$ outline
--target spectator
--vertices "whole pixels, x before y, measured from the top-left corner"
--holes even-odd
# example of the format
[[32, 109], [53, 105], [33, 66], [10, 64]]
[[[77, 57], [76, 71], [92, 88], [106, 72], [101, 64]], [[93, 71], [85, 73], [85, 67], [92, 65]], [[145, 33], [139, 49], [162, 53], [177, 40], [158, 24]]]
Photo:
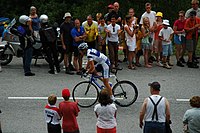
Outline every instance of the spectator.
[[23, 67], [25, 76], [34, 76], [35, 74], [31, 72], [30, 65], [31, 67], [32, 56], [33, 50], [32, 46], [34, 41], [32, 35], [31, 26], [31, 22], [32, 22], [30, 18], [29, 17], [25, 15], [21, 15], [19, 18], [19, 21], [21, 25], [20, 26], [19, 25], [17, 29], [20, 35], [19, 37], [20, 45], [23, 50]]
[[154, 57], [150, 55], [152, 55], [152, 48], [154, 40], [154, 32], [156, 28], [156, 12], [151, 10], [152, 6], [151, 8], [151, 3], [146, 3], [145, 6], [146, 12], [142, 14], [140, 21], [140, 24], [143, 24], [143, 20], [145, 20], [142, 18], [148, 17], [149, 19], [149, 24], [150, 22], [149, 26], [149, 30], [150, 32], [149, 36], [150, 40], [151, 49], [149, 49], [149, 54], [148, 52], [149, 56], [148, 54], [149, 60], [148, 58], [149, 62], [149, 63], [153, 63], [154, 59]]
[[105, 56], [106, 54], [106, 30], [107, 26], [103, 17], [102, 17], [98, 20], [100, 20], [100, 24], [98, 26], [98, 37], [99, 49]]
[[116, 23], [121, 26], [122, 26], [122, 21], [123, 19], [122, 14], [119, 10], [120, 7], [118, 2], [114, 2], [113, 6], [114, 8], [108, 15], [108, 23], [107, 24], [113, 23], [111, 22], [112, 16], [115, 16], [116, 20]]
[[129, 11], [129, 13], [128, 13], [131, 17], [132, 21], [132, 25], [136, 25], [137, 23], [138, 18], [137, 18], [133, 15], [135, 15], [135, 12], [133, 8], [130, 8]]
[[36, 38], [37, 39], [39, 40], [41, 38], [39, 36], [40, 22], [39, 18], [37, 14], [37, 10], [36, 7], [32, 6], [30, 8], [30, 13], [29, 17], [31, 18], [32, 23], [31, 27], [32, 27], [33, 34]]
[[68, 11], [66, 14], [65, 12], [64, 18], [63, 16], [64, 22], [61, 24], [60, 29], [61, 37], [61, 41], [64, 52], [64, 64], [66, 69], [65, 73], [70, 75], [75, 74], [71, 71], [74, 70], [74, 68], [72, 64], [71, 63], [72, 59], [73, 45], [73, 39], [71, 34], [71, 30], [74, 28], [74, 24], [72, 20], [71, 19], [71, 15]]
[[102, 13], [97, 13], [96, 16], [96, 20], [99, 26], [100, 22], [100, 18], [102, 17]]
[[149, 53], [151, 49], [151, 47], [152, 47], [150, 43], [150, 38], [149, 40], [150, 36], [150, 25], [149, 18], [147, 17], [145, 17], [143, 21], [143, 25], [142, 25], [141, 29], [143, 36], [142, 41], [141, 39], [142, 45], [142, 46], [144, 53], [143, 52], [144, 56], [144, 63], [146, 68], [151, 68], [152, 66], [150, 62], [148, 61], [149, 57]]
[[[1, 71], [2, 73], [1, 61], [0, 59], [0, 73]], [[0, 35], [0, 43], [2, 41], [2, 37]], [[0, 57], [1, 59], [2, 54], [1, 56], [1, 51], [0, 53]], [[0, 34], [1, 34], [1, 33], [0, 32]]]
[[98, 35], [98, 24], [93, 22], [93, 19], [91, 15], [90, 14], [87, 18], [87, 22], [83, 23], [82, 27], [83, 26], [85, 30], [85, 32], [87, 36], [85, 40], [86, 43], [88, 44], [89, 48], [94, 48], [95, 50], [96, 46], [96, 38]]
[[57, 37], [57, 33], [56, 29], [52, 28], [54, 27], [49, 26], [48, 21], [48, 16], [43, 14], [43, 15], [40, 16], [41, 26], [41, 28], [39, 32], [41, 41], [45, 52], [47, 56], [49, 62], [49, 66], [50, 70], [48, 72], [51, 74], [55, 74], [54, 67], [55, 66], [58, 73], [60, 72], [60, 68], [58, 58], [57, 48], [56, 41]]
[[163, 13], [161, 12], [157, 12], [156, 17], [156, 27], [154, 33], [154, 38], [153, 47], [153, 51], [155, 55], [157, 63], [157, 66], [163, 67], [163, 65], [160, 60], [162, 60], [161, 56], [162, 50], [162, 42], [159, 38], [159, 33], [162, 28], [163, 28], [163, 23], [162, 25], [163, 21], [162, 23]]
[[[163, 28], [160, 30], [159, 35], [159, 36], [162, 41], [162, 52], [163, 56], [162, 59], [163, 57], [162, 63], [163, 61], [163, 67], [169, 69], [171, 69], [170, 64], [170, 57], [172, 54], [172, 40], [171, 42], [173, 35], [174, 31], [173, 30], [171, 27], [168, 26], [170, 25], [168, 20], [163, 20]], [[167, 63], [167, 58], [169, 59]]]
[[[140, 124], [140, 128], [142, 128], [144, 126], [143, 132], [146, 133], [165, 133], [165, 122], [169, 122], [170, 118], [170, 108], [168, 100], [164, 97], [160, 96], [160, 84], [157, 82], [152, 82], [154, 83], [149, 83], [151, 96], [150, 96], [144, 100], [140, 113], [140, 119], [139, 117]], [[145, 123], [146, 124], [143, 124], [143, 119]]]
[[184, 16], [185, 16], [185, 12], [183, 11], [179, 11], [179, 19], [176, 20], [173, 27], [174, 33], [174, 42], [176, 46], [176, 54], [177, 64], [175, 65], [182, 67], [183, 67], [185, 66], [181, 63], [185, 63], [185, 61], [183, 57], [185, 52], [184, 53], [185, 49], [185, 37], [186, 33], [185, 32], [184, 27], [186, 20]]
[[69, 89], [65, 88], [62, 91], [62, 96], [64, 99], [64, 101], [60, 102], [59, 107], [61, 115], [63, 120], [62, 123], [63, 133], [79, 133], [79, 128], [78, 123], [76, 118], [78, 115], [79, 111], [80, 111], [78, 107], [77, 102], [73, 102], [69, 101], [70, 95], [70, 93]]
[[55, 104], [56, 104], [57, 98], [56, 96], [52, 94], [52, 96], [51, 94], [48, 98], [48, 103], [45, 107], [44, 114], [45, 116], [45, 120], [47, 124], [47, 129], [48, 133], [61, 133], [60, 118], [61, 120], [60, 116], [60, 112], [58, 108], [57, 108]]
[[188, 18], [190, 17], [190, 13], [191, 11], [195, 11], [196, 12], [196, 16], [199, 17], [200, 17], [200, 11], [199, 4], [199, 0], [191, 0], [191, 4], [192, 8], [188, 9], [185, 14], [185, 17]]
[[183, 118], [183, 123], [185, 128], [183, 129], [187, 130], [185, 132], [187, 131], [187, 133], [199, 133], [200, 131], [200, 96], [193, 96], [190, 100], [190, 105], [192, 108], [187, 110], [184, 115]]
[[131, 16], [129, 15], [127, 15], [126, 18], [126, 25], [124, 26], [126, 41], [127, 47], [128, 45], [128, 63], [129, 61], [128, 69], [134, 70], [135, 69], [136, 69], [132, 62], [133, 62], [133, 58], [135, 57], [136, 41], [136, 28], [140, 28], [135, 26], [133, 28], [132, 21], [133, 21]]
[[81, 75], [82, 65], [82, 60], [83, 56], [79, 54], [78, 47], [80, 44], [84, 42], [86, 38], [86, 34], [84, 29], [81, 25], [80, 27], [80, 21], [81, 20], [77, 19], [75, 21], [75, 27], [71, 30], [71, 34], [73, 39], [74, 53], [74, 58], [73, 63], [76, 70], [76, 74], [79, 75]]
[[141, 31], [141, 27], [140, 25], [138, 29], [137, 27], [136, 36], [136, 64], [134, 64], [138, 67], [139, 67], [143, 66], [140, 64], [140, 56], [144, 55], [143, 54], [141, 43], [141, 41], [143, 37], [143, 35]]
[[119, 39], [118, 36], [119, 35], [121, 31], [120, 32], [120, 27], [117, 23], [116, 25], [116, 17], [114, 16], [112, 16], [111, 20], [111, 24], [108, 25], [106, 30], [107, 34], [108, 46], [109, 54], [109, 58], [111, 62], [111, 69], [115, 67], [118, 67], [118, 43]]
[[187, 34], [186, 35], [186, 49], [188, 52], [188, 60], [187, 64], [189, 68], [199, 68], [199, 66], [193, 61], [192, 56], [193, 58], [193, 53], [195, 49], [194, 47], [196, 46], [198, 38], [198, 29], [200, 26], [200, 19], [196, 17], [196, 13], [195, 11], [191, 11], [190, 13], [190, 17], [186, 20], [184, 27], [185, 30]]
[[97, 118], [97, 124], [96, 122], [97, 129], [97, 133], [116, 133], [116, 125], [117, 127], [116, 118], [116, 113], [117, 109], [115, 105], [111, 99], [107, 90], [103, 89], [100, 93], [98, 101], [99, 101], [99, 105], [98, 103], [94, 108], [95, 113]]
[[[196, 15], [199, 19], [200, 17], [200, 11], [199, 4], [199, 0], [192, 0], [191, 2], [192, 8], [188, 9], [186, 12], [185, 16], [186, 18], [190, 18], [190, 13], [191, 11], [195, 11], [196, 13]], [[198, 59], [196, 56], [196, 52], [195, 54], [197, 46], [198, 43], [196, 43], [195, 45], [194, 43], [193, 49], [194, 47], [192, 58], [193, 58], [193, 62], [198, 63], [200, 62], [196, 59]], [[200, 33], [200, 29], [198, 29], [198, 35], [199, 37]], [[197, 36], [197, 40], [198, 38]]]
[[114, 7], [111, 3], [109, 6], [108, 4], [107, 10], [108, 8], [108, 13], [105, 14], [104, 17], [106, 24], [108, 24], [108, 14], [111, 13], [114, 8]]

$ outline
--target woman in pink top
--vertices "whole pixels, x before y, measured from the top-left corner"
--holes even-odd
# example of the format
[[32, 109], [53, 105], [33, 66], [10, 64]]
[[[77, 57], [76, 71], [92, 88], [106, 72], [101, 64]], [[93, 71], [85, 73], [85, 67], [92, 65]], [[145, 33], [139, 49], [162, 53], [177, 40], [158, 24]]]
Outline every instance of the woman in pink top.
[[62, 119], [63, 119], [62, 124], [63, 133], [79, 133], [79, 128], [76, 117], [78, 116], [79, 111], [80, 111], [78, 107], [77, 102], [73, 102], [69, 101], [70, 96], [70, 92], [68, 88], [67, 90], [66, 88], [62, 90], [62, 97], [64, 98], [64, 102], [63, 100], [59, 105], [60, 112]]

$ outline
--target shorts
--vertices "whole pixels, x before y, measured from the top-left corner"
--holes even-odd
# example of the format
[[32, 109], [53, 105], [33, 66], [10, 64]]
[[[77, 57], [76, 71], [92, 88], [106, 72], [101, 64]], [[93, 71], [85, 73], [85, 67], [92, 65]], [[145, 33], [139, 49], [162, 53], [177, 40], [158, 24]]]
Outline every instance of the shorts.
[[162, 45], [162, 50], [163, 48], [162, 52], [163, 57], [164, 56], [168, 56], [172, 55], [172, 44], [167, 44], [169, 45]]
[[186, 40], [184, 36], [174, 35], [174, 43], [178, 45], [185, 44], [185, 43]]
[[104, 63], [98, 64], [98, 62], [95, 66], [96, 71], [98, 72], [102, 72], [103, 79], [104, 78], [109, 78], [110, 76], [110, 66], [109, 68], [110, 64], [110, 61], [108, 60], [106, 64], [106, 62]]
[[142, 43], [142, 49], [145, 50], [143, 49], [147, 50], [151, 50], [152, 48], [152, 47], [151, 43]]
[[97, 133], [116, 133], [116, 127], [110, 129], [106, 129], [100, 128], [97, 126]]
[[48, 123], [47, 126], [48, 133], [61, 133], [61, 128], [60, 124], [55, 125], [51, 124]]
[[186, 40], [186, 50], [190, 52], [193, 52], [194, 50], [194, 46], [196, 42], [197, 41], [190, 39], [192, 40]]
[[78, 46], [73, 46], [74, 56], [74, 57], [78, 57], [79, 55], [79, 51]]
[[127, 42], [128, 51], [135, 51], [136, 49], [136, 44], [133, 43], [135, 42]]
[[162, 52], [162, 41], [160, 40], [154, 40], [153, 45], [153, 50], [155, 53], [159, 53]]

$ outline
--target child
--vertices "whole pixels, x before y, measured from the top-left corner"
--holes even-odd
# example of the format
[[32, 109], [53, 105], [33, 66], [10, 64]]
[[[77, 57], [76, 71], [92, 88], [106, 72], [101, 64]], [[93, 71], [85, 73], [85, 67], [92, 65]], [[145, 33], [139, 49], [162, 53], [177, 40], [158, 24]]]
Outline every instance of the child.
[[151, 48], [150, 35], [150, 22], [148, 17], [144, 17], [143, 20], [143, 24], [141, 28], [142, 33], [143, 35], [142, 42], [142, 46], [144, 53], [144, 59], [145, 67], [147, 68], [151, 68], [152, 66], [150, 62], [148, 61], [149, 57], [149, 51], [150, 53], [152, 46]]
[[115, 105], [111, 99], [109, 94], [107, 90], [105, 89], [103, 89], [100, 93], [98, 101], [99, 101], [99, 105], [98, 103], [94, 108], [95, 113], [97, 117], [97, 124], [96, 122], [97, 129], [97, 133], [116, 133], [116, 124], [117, 126], [116, 119], [116, 113], [117, 109]]
[[163, 57], [163, 67], [168, 69], [172, 69], [171, 68], [167, 62], [167, 58], [168, 56], [170, 60], [170, 56], [172, 55], [172, 42], [171, 42], [173, 35], [174, 32], [172, 28], [170, 27], [169, 26], [169, 21], [167, 20], [163, 20], [163, 27], [160, 31], [159, 33], [159, 37], [162, 41]]
[[100, 17], [99, 22], [100, 20], [100, 24], [98, 26], [98, 33], [99, 31], [98, 36], [99, 34], [98, 39], [99, 45], [99, 49], [105, 56], [106, 54], [106, 33], [105, 28], [106, 30], [107, 26], [105, 22], [104, 17]]
[[64, 98], [64, 102], [63, 100], [59, 105], [60, 112], [62, 117], [63, 117], [62, 127], [63, 129], [63, 133], [79, 133], [79, 128], [76, 117], [77, 117], [80, 110], [79, 109], [77, 105], [77, 102], [73, 102], [69, 101], [70, 96], [70, 92], [69, 89], [65, 88], [62, 91], [62, 97]]
[[60, 119], [60, 115], [59, 110], [55, 105], [57, 100], [57, 97], [53, 94], [49, 96], [48, 99], [48, 103], [45, 107], [44, 113], [45, 115], [45, 121], [46, 119], [48, 133], [61, 133]]

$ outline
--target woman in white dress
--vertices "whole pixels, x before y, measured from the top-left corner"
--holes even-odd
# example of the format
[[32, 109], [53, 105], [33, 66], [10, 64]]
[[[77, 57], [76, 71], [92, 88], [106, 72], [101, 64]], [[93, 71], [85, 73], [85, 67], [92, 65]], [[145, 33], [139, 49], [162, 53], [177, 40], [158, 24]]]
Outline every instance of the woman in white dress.
[[124, 27], [125, 32], [126, 42], [128, 49], [128, 61], [129, 63], [128, 68], [131, 69], [135, 69], [135, 67], [132, 62], [133, 62], [133, 58], [135, 57], [136, 41], [136, 35], [135, 35], [137, 31], [137, 26], [133, 26], [132, 21], [132, 19], [130, 15], [127, 15], [126, 18], [126, 25]]

